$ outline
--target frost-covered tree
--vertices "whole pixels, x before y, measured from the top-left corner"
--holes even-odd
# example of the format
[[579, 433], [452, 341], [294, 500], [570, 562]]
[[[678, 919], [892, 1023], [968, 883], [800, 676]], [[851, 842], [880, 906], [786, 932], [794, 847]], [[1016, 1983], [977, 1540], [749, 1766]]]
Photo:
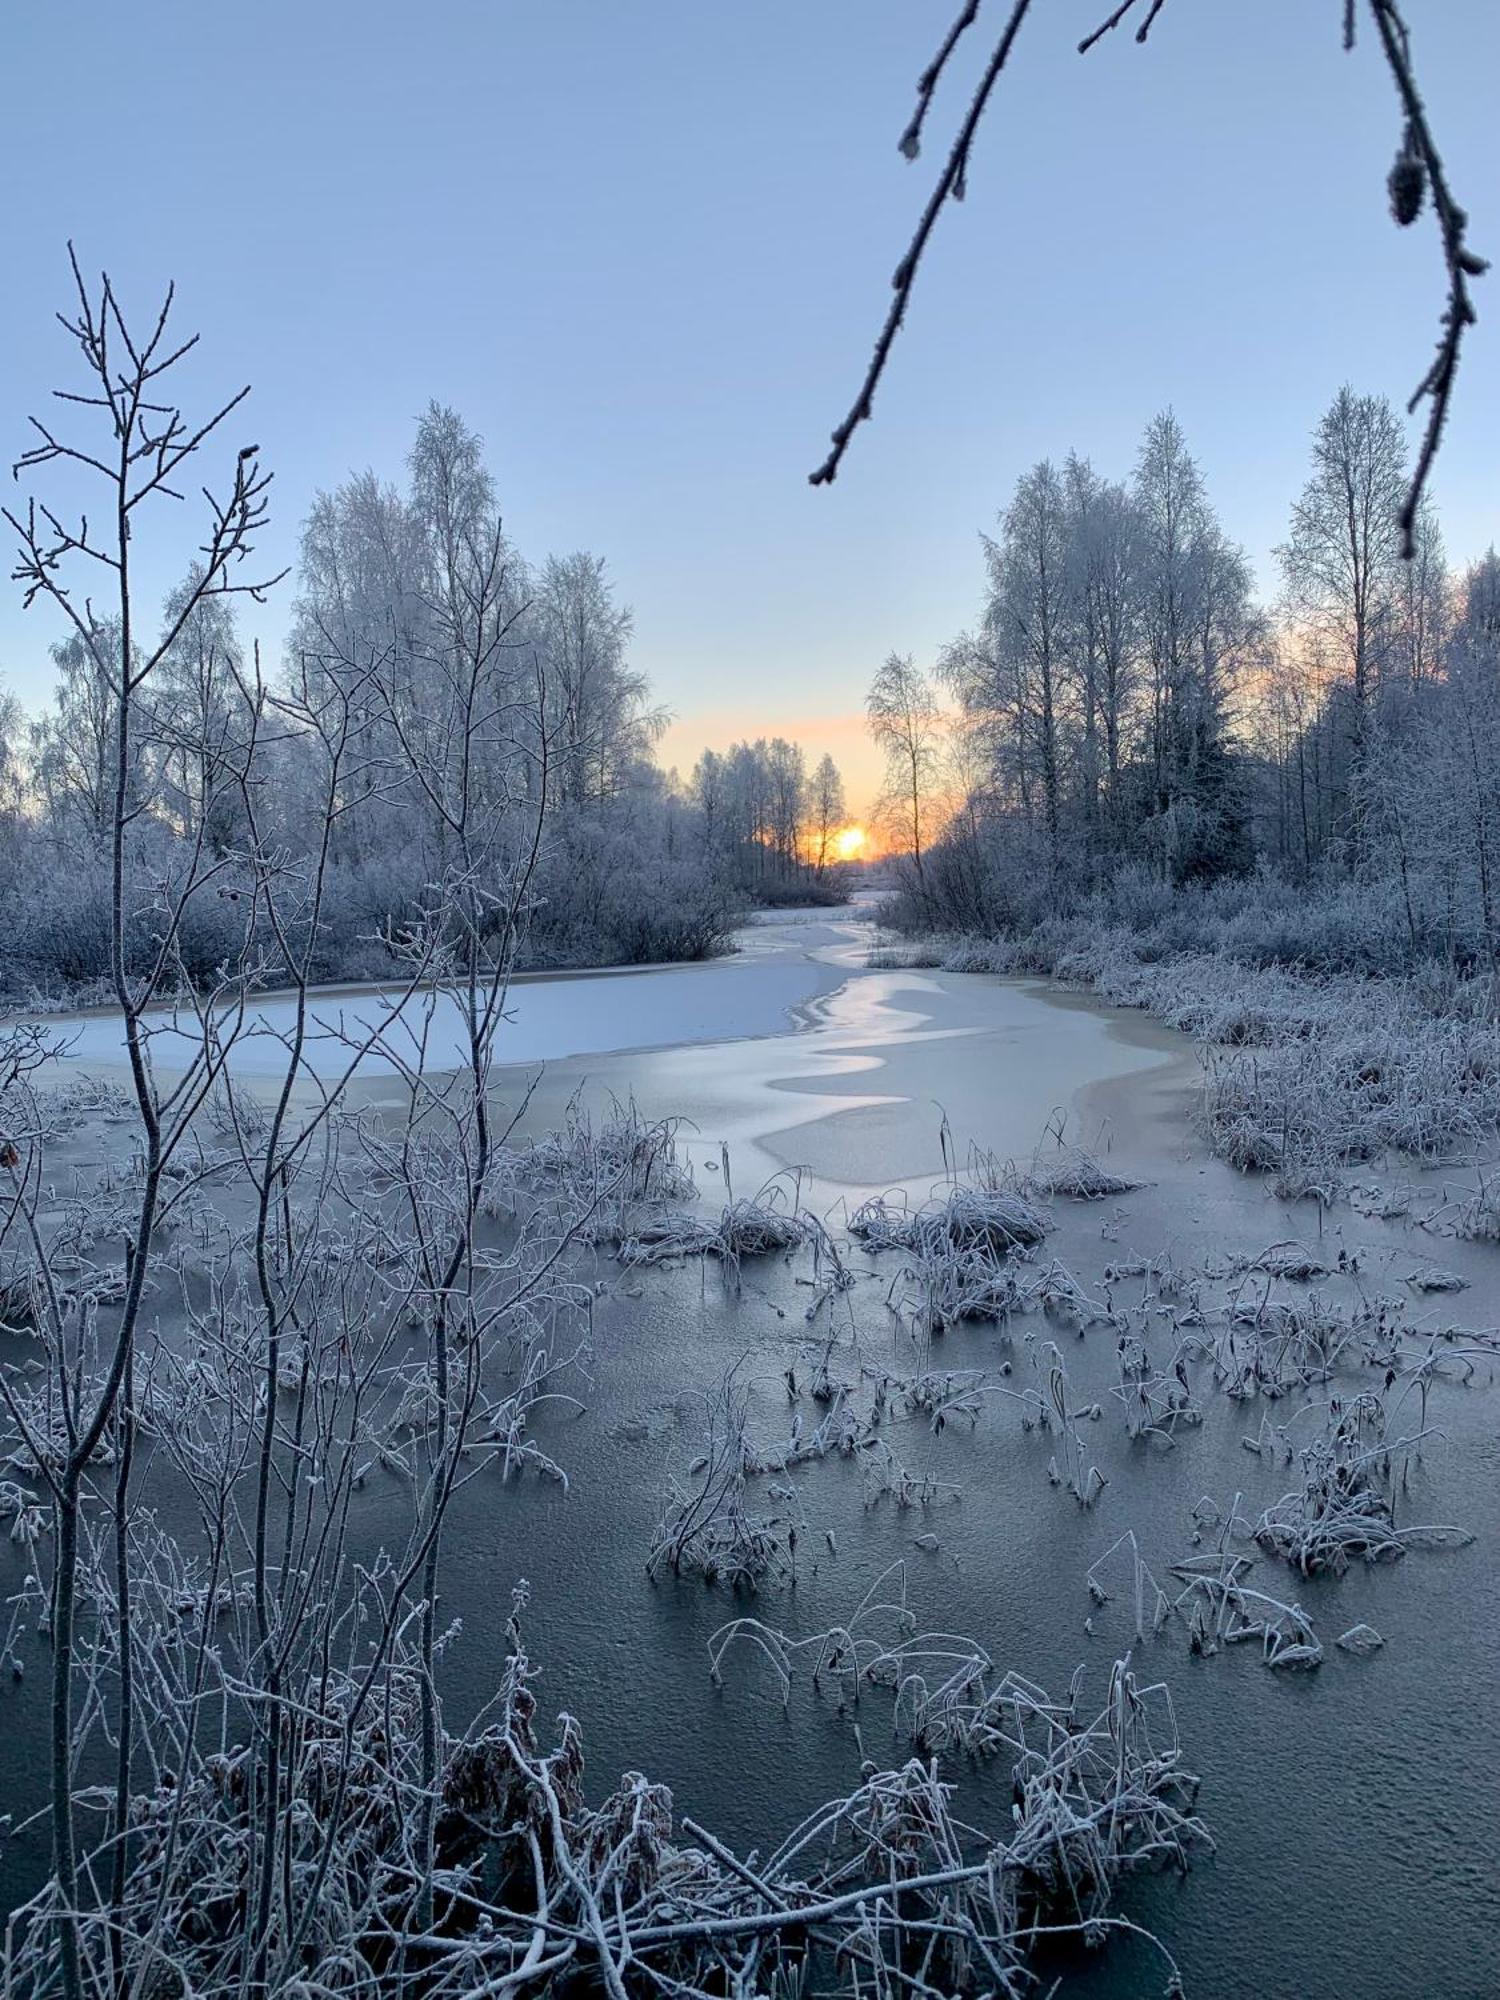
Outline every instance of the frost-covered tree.
[[557, 781], [562, 798], [572, 805], [600, 805], [624, 787], [634, 766], [647, 755], [665, 723], [664, 714], [646, 709], [646, 678], [628, 667], [626, 655], [632, 628], [632, 612], [616, 601], [604, 559], [580, 551], [566, 558], [550, 557], [537, 580], [532, 620], [543, 655], [549, 712], [556, 718]]
[[1162, 870], [1173, 879], [1239, 865], [1244, 861], [1242, 811], [1226, 742], [1232, 692], [1256, 631], [1248, 567], [1242, 553], [1225, 537], [1175, 415], [1167, 410], [1149, 424], [1131, 488], [1139, 525], [1142, 662], [1149, 704], [1147, 725], [1151, 834]]
[[1036, 773], [1041, 823], [1049, 865], [1059, 866], [1067, 741], [1075, 721], [1078, 690], [1071, 675], [1069, 647], [1073, 601], [1068, 511], [1062, 482], [1050, 461], [1043, 461], [1021, 477], [1003, 520], [1001, 539], [984, 538], [992, 591], [986, 620], [994, 639], [995, 657], [1014, 684], [1017, 715], [1023, 731], [1022, 762]]
[[[136, 1361], [146, 1334], [152, 1252], [169, 1196], [169, 1170], [225, 1060], [220, 1036], [206, 1032], [180, 1080], [160, 1082], [151, 1054], [152, 1010], [169, 1000], [194, 1005], [192, 933], [232, 891], [212, 985], [240, 997], [259, 966], [253, 922], [258, 900], [245, 879], [194, 847], [162, 864], [153, 847], [143, 765], [155, 689], [165, 661], [207, 599], [268, 588], [244, 569], [266, 519], [268, 480], [252, 444], [243, 446], [204, 498], [197, 565], [158, 621], [139, 597], [133, 580], [141, 546], [167, 497], [177, 500], [205, 449], [215, 450], [244, 393], [192, 419], [175, 403], [173, 372], [185, 351], [168, 332], [172, 297], [134, 338], [108, 278], [87, 286], [74, 259], [72, 311], [60, 317], [77, 350], [81, 374], [62, 400], [74, 423], [61, 433], [43, 424], [16, 468], [44, 490], [4, 516], [18, 541], [16, 576], [28, 607], [40, 599], [72, 629], [60, 696], [42, 754], [53, 753], [55, 795], [83, 820], [106, 886], [104, 966], [125, 1052], [126, 1093], [135, 1125], [135, 1169], [114, 1238], [122, 1247], [104, 1293], [112, 1303], [107, 1328], [67, 1316], [37, 1220], [39, 1119], [22, 1115], [7, 1135], [7, 1234], [21, 1217], [43, 1269], [37, 1286], [41, 1373], [49, 1407], [67, 1412], [51, 1450], [23, 1424], [51, 1515], [49, 1813], [57, 1919], [46, 1926], [66, 2000], [80, 2000], [104, 1978], [122, 1990], [123, 1923], [116, 1916], [99, 1966], [90, 1965], [84, 1909], [101, 1899], [118, 1912], [126, 1879], [141, 1769], [135, 1674], [140, 1637], [130, 1611], [130, 1451], [122, 1442], [131, 1423]], [[81, 1823], [75, 1780], [95, 1711], [95, 1657], [103, 1657], [118, 1694], [110, 1724], [115, 1750], [105, 1838], [110, 1861], [80, 1861]], [[100, 1507], [90, 1468], [109, 1439], [120, 1463], [107, 1504], [114, 1520], [113, 1613], [97, 1623], [100, 1581], [89, 1546]], [[88, 483], [101, 502], [68, 526], [46, 490], [58, 472]], [[12, 1085], [26, 1074], [25, 1034], [5, 1064]], [[95, 615], [93, 590], [106, 577], [110, 608]]]
[[1101, 840], [1101, 812], [1113, 819], [1119, 796], [1125, 730], [1134, 699], [1138, 660], [1141, 578], [1139, 521], [1124, 486], [1099, 478], [1088, 461], [1070, 453], [1065, 472], [1069, 525], [1069, 611], [1082, 725], [1081, 777], [1087, 835], [1092, 849]]
[[[531, 569], [508, 539], [481, 441], [454, 411], [433, 403], [418, 424], [404, 493], [367, 472], [317, 500], [306, 528], [291, 668], [293, 684], [349, 703], [368, 757], [344, 806], [334, 842], [335, 879], [330, 904], [342, 950], [355, 964], [413, 921], [448, 868], [460, 818], [486, 813], [494, 865], [510, 865], [540, 829], [540, 851], [525, 949], [544, 961], [626, 956], [652, 933], [641, 908], [663, 899], [664, 842], [645, 823], [668, 809], [649, 760], [666, 717], [648, 706], [646, 681], [627, 660], [632, 614], [617, 600], [603, 558], [582, 552]], [[707, 908], [713, 856], [703, 849], [696, 864], [705, 882], [685, 891], [681, 865], [674, 864], [675, 893]], [[609, 855], [611, 894], [604, 898], [592, 858]], [[296, 745], [277, 752], [283, 765], [296, 765]], [[642, 863], [637, 877], [628, 863], [634, 840]]]
[[1492, 545], [1465, 575], [1459, 609], [1450, 639], [1450, 652], [1455, 669], [1472, 675], [1489, 676], [1500, 685], [1500, 557]]
[[[149, 729], [156, 806], [184, 842], [204, 844], [211, 853], [222, 854], [246, 832], [239, 781], [247, 759], [247, 717], [241, 689], [244, 664], [232, 599], [197, 596], [159, 667], [150, 705]], [[193, 595], [198, 581], [196, 569], [167, 600], [167, 617], [173, 618], [179, 606]]]
[[809, 804], [807, 845], [817, 874], [821, 879], [835, 855], [834, 840], [847, 818], [845, 791], [841, 774], [831, 755], [825, 751], [814, 769], [809, 784]]
[[769, 790], [769, 837], [774, 852], [785, 870], [794, 871], [800, 858], [807, 801], [807, 780], [802, 747], [777, 736], [767, 746], [766, 767]]
[[[50, 649], [57, 678], [51, 707], [32, 724], [31, 758], [34, 781], [43, 802], [47, 823], [61, 840], [98, 847], [103, 842], [110, 820], [117, 707], [120, 681], [120, 638], [118, 620], [94, 618], [91, 608], [85, 612], [86, 630], [77, 630]], [[139, 738], [131, 746], [130, 782], [133, 790], [139, 785]]]
[[1326, 639], [1348, 675], [1362, 729], [1381, 677], [1396, 656], [1402, 563], [1399, 518], [1405, 489], [1406, 449], [1400, 424], [1385, 398], [1358, 395], [1345, 384], [1313, 434], [1312, 473], [1293, 509], [1289, 540], [1278, 549], [1291, 615]]
[[[1236, 689], [1263, 640], [1244, 557], [1222, 531], [1176, 419], [1168, 411], [1149, 427], [1131, 488], [1107, 481], [1075, 453], [1060, 472], [1045, 461], [1020, 478], [996, 537], [983, 539], [988, 584], [979, 628], [945, 648], [939, 670], [959, 701], [969, 760], [977, 760], [986, 813], [1027, 843], [1027, 870], [1039, 858], [1053, 878], [1096, 879], [1129, 853], [1149, 860], [1171, 881], [1243, 867], [1248, 855], [1244, 799], [1233, 747]], [[973, 824], [979, 803], [971, 777], [966, 817]]]
[[1438, 675], [1387, 696], [1358, 776], [1358, 801], [1362, 814], [1361, 870], [1368, 876], [1393, 875], [1399, 884], [1412, 953], [1437, 949], [1460, 962], [1480, 959], [1493, 968], [1500, 959], [1500, 589], [1500, 567], [1490, 554], [1468, 572], [1446, 634]]
[[890, 654], [877, 673], [867, 694], [866, 709], [870, 733], [885, 759], [887, 778], [881, 808], [902, 846], [910, 854], [919, 876], [923, 873], [923, 853], [937, 807], [936, 792], [941, 770], [941, 712], [931, 680], [916, 667], [911, 655]]
[[1391, 676], [1415, 689], [1442, 675], [1452, 620], [1453, 586], [1445, 555], [1442, 533], [1433, 505], [1425, 502], [1416, 519], [1413, 556], [1399, 565], [1395, 590], [1395, 637]]
[[694, 766], [688, 782], [688, 795], [701, 813], [706, 848], [712, 853], [723, 854], [732, 839], [730, 820], [731, 786], [725, 758], [711, 749], [705, 749]]

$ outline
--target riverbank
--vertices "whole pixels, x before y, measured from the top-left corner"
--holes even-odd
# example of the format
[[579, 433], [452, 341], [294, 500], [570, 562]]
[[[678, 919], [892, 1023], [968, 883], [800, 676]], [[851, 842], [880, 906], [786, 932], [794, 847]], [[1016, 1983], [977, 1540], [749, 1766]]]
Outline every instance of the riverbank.
[[938, 967], [955, 973], [1043, 972], [1061, 988], [1091, 991], [1113, 1005], [1140, 1010], [1193, 1037], [1204, 1051], [1204, 1082], [1197, 1114], [1217, 1153], [1238, 1169], [1267, 1175], [1279, 1195], [1329, 1204], [1357, 1196], [1366, 1170], [1394, 1157], [1426, 1169], [1464, 1162], [1472, 1168], [1461, 1201], [1442, 1200], [1442, 1226], [1451, 1233], [1500, 1240], [1500, 1188], [1491, 1184], [1500, 1125], [1500, 1022], [1493, 980], [1427, 967], [1403, 976], [1357, 976], [1246, 962], [1227, 950], [1156, 953], [1149, 940], [1122, 928], [1065, 927], [1019, 939], [931, 938], [881, 943], [871, 954], [872, 966]]

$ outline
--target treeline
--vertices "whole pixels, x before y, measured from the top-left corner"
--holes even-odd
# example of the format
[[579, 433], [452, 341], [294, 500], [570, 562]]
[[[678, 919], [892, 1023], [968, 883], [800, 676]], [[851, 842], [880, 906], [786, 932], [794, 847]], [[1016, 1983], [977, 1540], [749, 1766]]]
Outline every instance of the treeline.
[[847, 817], [843, 779], [830, 754], [824, 753], [809, 775], [803, 748], [779, 738], [734, 744], [725, 754], [705, 750], [691, 773], [687, 792], [701, 819], [706, 848], [716, 867], [742, 894], [758, 902], [771, 904], [798, 901], [840, 902], [848, 897], [838, 839]]
[[[311, 935], [319, 978], [383, 978], [403, 962], [403, 941], [433, 924], [434, 885], [448, 879], [464, 828], [483, 815], [488, 897], [524, 870], [527, 886], [520, 935], [506, 946], [520, 965], [593, 964], [701, 957], [723, 949], [743, 904], [782, 883], [823, 873], [803, 858], [812, 788], [789, 745], [740, 747], [721, 760], [727, 782], [684, 788], [659, 768], [654, 749], [666, 719], [628, 659], [632, 616], [617, 600], [602, 558], [581, 553], [529, 565], [507, 539], [479, 440], [451, 410], [433, 405], [419, 423], [401, 491], [369, 472], [317, 497], [303, 531], [291, 632], [282, 663], [266, 668], [242, 641], [233, 593], [196, 591], [190, 575], [163, 609], [170, 644], [132, 689], [127, 788], [127, 959], [138, 969], [160, 948], [171, 883], [212, 870], [212, 891], [195, 893], [173, 920], [169, 943], [185, 984], [209, 988], [223, 965], [242, 962], [246, 908], [277, 875], [293, 883], [324, 857], [315, 904], [291, 902]], [[110, 975], [111, 844], [117, 780], [121, 674], [139, 674], [139, 641], [127, 664], [118, 621], [92, 620], [53, 649], [55, 697], [33, 720], [0, 697], [0, 991], [54, 993], [88, 987]], [[259, 943], [266, 979], [300, 939], [266, 930]], [[339, 759], [337, 811], [325, 825], [326, 772]], [[819, 769], [823, 805], [840, 796], [837, 777]]]
[[[942, 778], [932, 748], [933, 684], [908, 661], [888, 661], [872, 692], [871, 714], [914, 827], [943, 801], [943, 834], [921, 847], [910, 837], [905, 920], [913, 926], [994, 933], [1019, 930], [1093, 898], [1107, 917], [1117, 884], [1123, 909], [1148, 885], [1173, 894], [1266, 873], [1337, 895], [1343, 914], [1331, 950], [1343, 961], [1382, 964], [1428, 955], [1495, 964], [1500, 947], [1500, 562], [1492, 552], [1462, 577], [1450, 572], [1432, 507], [1419, 517], [1415, 561], [1402, 560], [1397, 517], [1407, 482], [1404, 432], [1387, 403], [1343, 388], [1315, 431], [1310, 474], [1277, 554], [1282, 590], [1270, 608], [1256, 604], [1247, 558], [1224, 530], [1176, 417], [1166, 412], [1149, 425], [1131, 478], [1111, 481], [1077, 455], [1023, 473], [993, 535], [984, 537], [985, 590], [978, 624], [944, 649], [935, 670], [957, 707]], [[922, 781], [913, 762], [913, 713], [926, 730]], [[1318, 939], [1298, 936], [1283, 955], [1318, 956]]]

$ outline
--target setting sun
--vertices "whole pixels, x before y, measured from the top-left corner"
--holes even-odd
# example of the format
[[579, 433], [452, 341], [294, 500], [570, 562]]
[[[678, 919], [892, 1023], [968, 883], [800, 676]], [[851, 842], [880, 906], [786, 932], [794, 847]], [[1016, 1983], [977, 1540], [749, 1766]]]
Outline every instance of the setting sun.
[[834, 848], [838, 859], [842, 861], [855, 860], [861, 856], [866, 846], [868, 837], [865, 830], [857, 824], [841, 828], [834, 838]]

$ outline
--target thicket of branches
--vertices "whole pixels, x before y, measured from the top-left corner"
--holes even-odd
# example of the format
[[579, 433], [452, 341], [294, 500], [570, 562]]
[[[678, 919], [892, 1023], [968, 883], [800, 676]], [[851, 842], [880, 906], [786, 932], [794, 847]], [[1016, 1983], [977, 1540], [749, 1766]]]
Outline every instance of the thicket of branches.
[[[1420, 516], [1452, 403], [1465, 337], [1477, 320], [1471, 282], [1486, 275], [1489, 265], [1467, 242], [1469, 216], [1453, 192], [1419, 86], [1408, 25], [1394, 0], [1341, 0], [1342, 48], [1350, 54], [1357, 46], [1359, 19], [1365, 16], [1394, 90], [1397, 141], [1384, 189], [1392, 220], [1405, 229], [1429, 212], [1439, 238], [1443, 283], [1436, 353], [1407, 401], [1407, 414], [1424, 413], [1421, 441], [1399, 504], [1398, 525], [1403, 556], [1416, 555]], [[891, 299], [854, 402], [831, 436], [831, 450], [809, 477], [815, 487], [833, 482], [858, 427], [872, 418], [875, 398], [912, 299], [921, 265], [940, 216], [949, 205], [965, 200], [979, 136], [1034, 0], [1005, 0], [986, 13], [986, 0], [964, 0], [917, 83], [915, 107], [900, 135], [899, 149], [907, 161], [918, 161], [939, 88], [968, 52], [971, 30], [991, 31], [965, 112], [959, 121], [905, 253], [892, 274]], [[1120, 0], [1077, 45], [1078, 55], [1086, 57], [1130, 21], [1138, 47], [1147, 44], [1167, 0]], [[1307, 9], [1308, 18], [1316, 22], [1320, 10]]]
[[1207, 940], [1216, 885], [1252, 882], [1230, 900], [1264, 910], [1258, 947], [1266, 957], [1387, 971], [1430, 957], [1493, 968], [1500, 942], [1500, 561], [1492, 551], [1461, 577], [1449, 571], [1432, 503], [1418, 509], [1413, 560], [1403, 560], [1401, 515], [1410, 475], [1401, 423], [1385, 402], [1342, 388], [1315, 430], [1310, 473], [1278, 555], [1283, 590], [1273, 608], [1256, 606], [1245, 556], [1225, 533], [1174, 416], [1154, 419], [1128, 481], [1106, 479], [1078, 455], [1026, 471], [984, 548], [986, 587], [979, 624], [945, 649], [937, 671], [956, 699], [957, 806], [941, 839], [908, 865], [903, 919], [910, 927], [992, 933], [1021, 931], [1066, 909], [1096, 908], [1105, 922], [1150, 923], [1175, 905], [1184, 944]]
[[[4, 1982], [14, 1992], [168, 1991], [195, 1983], [169, 1966], [201, 1950], [239, 1990], [276, 1991], [372, 1889], [370, 1814], [397, 1805], [403, 1907], [430, 1930], [444, 1845], [437, 1800], [448, 1753], [436, 1688], [438, 1566], [445, 1511], [471, 1453], [523, 1450], [524, 1410], [548, 1382], [551, 1337], [570, 1304], [547, 1228], [486, 1247], [476, 1228], [498, 1141], [487, 1096], [491, 1050], [535, 869], [554, 732], [508, 702], [499, 653], [512, 626], [498, 523], [444, 511], [442, 589], [425, 604], [428, 689], [420, 762], [387, 647], [332, 644], [292, 688], [272, 690], [238, 658], [208, 649], [197, 722], [175, 700], [186, 633], [226, 630], [229, 601], [249, 590], [271, 482], [248, 445], [205, 493], [200, 564], [158, 623], [133, 582], [143, 542], [237, 415], [243, 392], [199, 422], [175, 404], [171, 295], [145, 337], [128, 322], [108, 281], [88, 287], [76, 269], [71, 333], [83, 365], [58, 434], [45, 427], [24, 463], [34, 497], [8, 517], [19, 542], [18, 578], [73, 626], [83, 685], [100, 693], [93, 844], [105, 885], [105, 964], [126, 1055], [117, 1111], [131, 1142], [76, 1174], [73, 1224], [55, 1208], [53, 1153], [70, 1120], [50, 1081], [47, 1037], [13, 1025], [0, 1038], [0, 1246], [12, 1274], [2, 1324], [25, 1347], [0, 1373], [8, 1501], [51, 1548], [11, 1607], [12, 1660], [30, 1627], [47, 1634], [50, 1880], [9, 1930]], [[327, 1083], [308, 1089], [309, 1003], [336, 838], [348, 816], [403, 793], [435, 843], [434, 874], [400, 941], [410, 1039], [386, 1049], [404, 1092], [378, 1128], [348, 1118], [340, 1090], [369, 1044], [350, 1041]], [[355, 1565], [346, 1543], [350, 1503], [372, 1455], [402, 1468], [411, 1498], [405, 1536], [373, 1567]], [[233, 1055], [270, 952], [296, 1000], [263, 1091], [245, 1090]], [[310, 848], [288, 857], [261, 760], [294, 749]], [[466, 1055], [459, 1075], [430, 1080], [411, 1056], [440, 1005], [457, 1013]], [[170, 786], [190, 813], [153, 878], [138, 874], [138, 833]], [[196, 991], [185, 953], [205, 908], [224, 929], [210, 990]], [[198, 1010], [191, 1046], [163, 1055], [156, 1009], [167, 999]], [[174, 1337], [155, 1302], [174, 1281], [182, 1303]], [[406, 1761], [377, 1749], [399, 1714]], [[89, 496], [76, 516], [57, 495]]]

